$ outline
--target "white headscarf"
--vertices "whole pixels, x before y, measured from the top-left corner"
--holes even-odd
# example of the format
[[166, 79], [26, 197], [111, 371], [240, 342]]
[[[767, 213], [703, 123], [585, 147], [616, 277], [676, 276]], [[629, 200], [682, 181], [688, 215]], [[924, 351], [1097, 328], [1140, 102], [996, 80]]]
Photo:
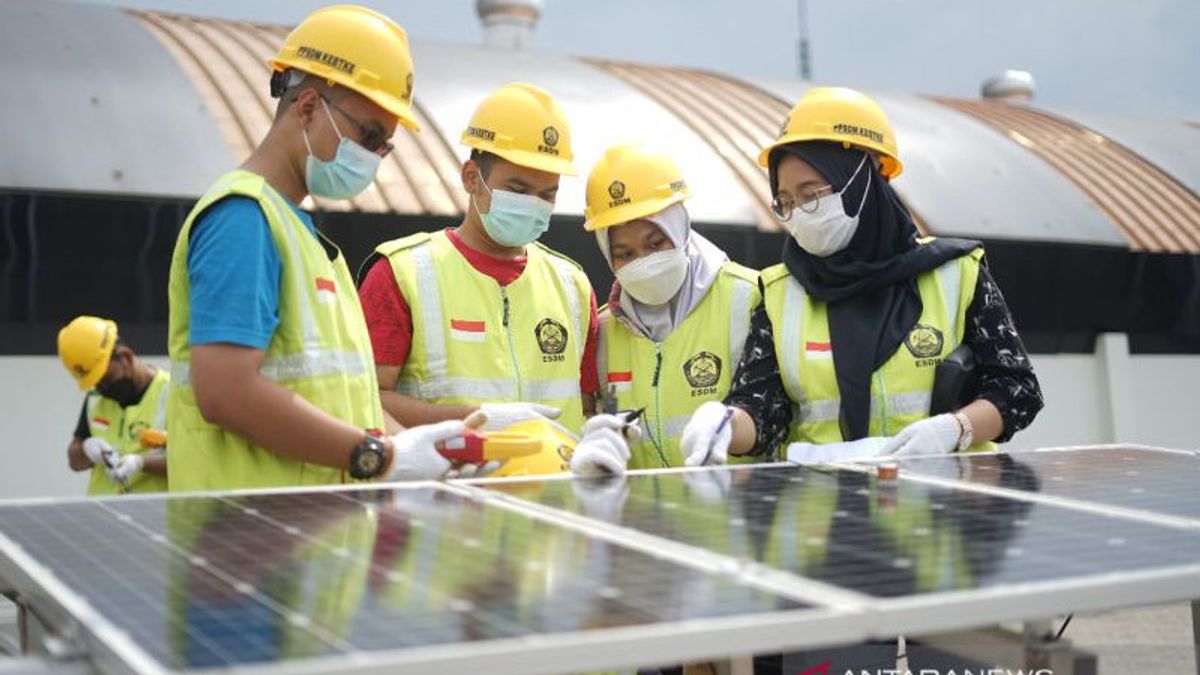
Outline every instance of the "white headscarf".
[[[632, 330], [656, 342], [662, 342], [684, 321], [701, 301], [715, 280], [721, 267], [729, 260], [724, 251], [702, 236], [692, 231], [688, 212], [682, 203], [677, 203], [660, 212], [644, 218], [656, 225], [677, 249], [685, 250], [688, 262], [688, 271], [683, 283], [673, 298], [663, 305], [654, 306], [641, 303], [620, 288], [619, 281], [614, 283], [609, 302], [614, 316], [626, 323]], [[598, 244], [611, 269], [612, 265], [609, 237], [609, 227], [596, 232]]]

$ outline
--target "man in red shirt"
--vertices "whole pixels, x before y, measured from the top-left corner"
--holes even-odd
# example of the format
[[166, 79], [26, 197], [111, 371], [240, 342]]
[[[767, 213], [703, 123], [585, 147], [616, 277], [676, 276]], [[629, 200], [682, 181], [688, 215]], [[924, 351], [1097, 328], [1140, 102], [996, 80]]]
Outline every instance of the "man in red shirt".
[[461, 139], [472, 151], [460, 174], [471, 204], [458, 228], [419, 234], [381, 244], [364, 266], [359, 292], [372, 342], [384, 408], [405, 426], [461, 418], [478, 408], [487, 412], [489, 430], [502, 429], [516, 422], [543, 417], [554, 418], [574, 432], [595, 409], [597, 316], [595, 295], [585, 274], [576, 262], [536, 242], [548, 226], [561, 175], [574, 175], [569, 132], [563, 113], [548, 93], [529, 84], [513, 83], [500, 88], [481, 103]]

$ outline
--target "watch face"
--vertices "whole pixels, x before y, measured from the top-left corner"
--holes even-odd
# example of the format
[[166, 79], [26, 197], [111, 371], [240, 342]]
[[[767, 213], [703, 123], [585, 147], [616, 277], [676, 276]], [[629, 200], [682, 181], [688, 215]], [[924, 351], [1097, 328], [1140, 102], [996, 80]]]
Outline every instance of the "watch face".
[[374, 476], [381, 469], [382, 455], [373, 448], [363, 452], [359, 453], [357, 462], [359, 473], [368, 476]]
[[358, 479], [367, 479], [376, 477], [384, 468], [383, 464], [385, 460], [385, 450], [383, 444], [375, 438], [367, 437], [353, 450], [351, 464], [351, 477]]

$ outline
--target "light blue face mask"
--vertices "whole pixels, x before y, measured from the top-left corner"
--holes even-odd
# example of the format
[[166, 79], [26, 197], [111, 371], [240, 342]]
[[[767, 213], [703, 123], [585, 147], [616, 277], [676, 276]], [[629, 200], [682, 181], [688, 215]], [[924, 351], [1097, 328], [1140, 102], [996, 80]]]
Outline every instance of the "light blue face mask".
[[[522, 247], [537, 240], [548, 228], [553, 206], [548, 202], [536, 196], [521, 194], [499, 189], [493, 190], [488, 187], [480, 174], [480, 182], [491, 195], [490, 207], [488, 213], [480, 213], [475, 205], [488, 236], [496, 243], [506, 247]], [[474, 196], [471, 201], [474, 207]]]
[[308, 154], [306, 166], [306, 182], [309, 193], [318, 197], [330, 199], [350, 199], [365, 190], [373, 181], [382, 158], [380, 155], [367, 150], [360, 145], [342, 135], [324, 100], [320, 99], [323, 107], [340, 140], [335, 156], [332, 161], [322, 161], [313, 154], [306, 131], [303, 132]]

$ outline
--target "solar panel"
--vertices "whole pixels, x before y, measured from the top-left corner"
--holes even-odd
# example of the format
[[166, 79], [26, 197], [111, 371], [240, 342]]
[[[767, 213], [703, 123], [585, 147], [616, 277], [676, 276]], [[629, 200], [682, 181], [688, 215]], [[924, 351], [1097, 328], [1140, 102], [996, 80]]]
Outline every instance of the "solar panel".
[[[524, 664], [520, 652], [554, 635], [609, 630], [622, 640], [621, 629], [662, 625], [690, 626], [725, 618], [775, 616], [779, 625], [828, 622], [829, 611], [756, 588], [728, 574], [691, 567], [438, 487], [403, 489], [297, 492], [217, 497], [150, 497], [0, 506], [0, 547], [10, 559], [37, 560], [33, 575], [56, 593], [76, 596], [75, 608], [87, 606], [102, 613], [111, 640], [128, 648], [123, 660], [171, 670], [290, 663], [307, 660], [339, 670], [388, 658], [395, 663], [420, 664], [424, 658], [468, 658], [471, 644], [494, 644], [509, 660], [488, 665], [489, 672], [537, 671], [537, 664]], [[592, 647], [592, 660], [622, 662], [630, 657], [604, 649], [602, 639]], [[438, 645], [455, 648], [454, 654], [429, 654]], [[542, 669], [562, 670], [561, 660], [541, 664]]]
[[[0, 579], [54, 613], [73, 616], [93, 660], [117, 672], [160, 672], [237, 667], [261, 674], [301, 668], [306, 672], [389, 672], [393, 669], [504, 673], [543, 673], [678, 663], [712, 657], [842, 644], [872, 638], [992, 625], [1005, 621], [1200, 597], [1200, 529], [1185, 518], [1157, 518], [1043, 493], [1046, 487], [1112, 478], [1098, 467], [1143, 466], [1109, 452], [1100, 463], [1072, 453], [1042, 453], [1031, 459], [968, 457], [970, 481], [924, 460], [906, 460], [897, 480], [879, 480], [869, 469], [780, 465], [633, 472], [624, 479], [592, 480], [557, 477], [183, 496], [156, 495], [0, 504]], [[1179, 469], [1190, 456], [1152, 457], [1142, 478], [1184, 481]]]
[[[900, 464], [902, 472], [985, 485], [993, 485], [1026, 492], [1161, 515], [1195, 520], [1200, 527], [1200, 456], [1195, 453], [1133, 446], [1103, 446], [995, 454], [971, 454], [903, 460]], [[1007, 464], [1014, 461], [1029, 468], [1018, 479], [1002, 481]]]
[[[497, 484], [489, 488], [521, 499], [591, 517], [606, 519], [613, 525], [710, 550], [735, 559], [757, 563], [876, 599], [871, 608], [895, 631], [957, 627], [983, 618], [963, 614], [970, 608], [1005, 595], [1013, 605], [987, 612], [993, 624], [1000, 613], [1043, 610], [1045, 616], [1084, 608], [1097, 600], [1096, 587], [1117, 588], [1123, 578], [1130, 582], [1145, 581], [1143, 598], [1170, 593], [1170, 583], [1200, 595], [1200, 531], [1164, 526], [972, 489], [907, 480], [879, 481], [869, 472], [780, 465], [771, 467], [718, 469], [696, 472], [653, 472], [628, 477], [628, 493], [606, 503], [598, 503], [584, 480]], [[1032, 484], [1038, 480], [1032, 468], [1010, 461], [996, 478], [1003, 484]], [[905, 609], [938, 607], [942, 613], [904, 614]], [[1027, 598], [1024, 608], [1015, 605], [1017, 598]]]

